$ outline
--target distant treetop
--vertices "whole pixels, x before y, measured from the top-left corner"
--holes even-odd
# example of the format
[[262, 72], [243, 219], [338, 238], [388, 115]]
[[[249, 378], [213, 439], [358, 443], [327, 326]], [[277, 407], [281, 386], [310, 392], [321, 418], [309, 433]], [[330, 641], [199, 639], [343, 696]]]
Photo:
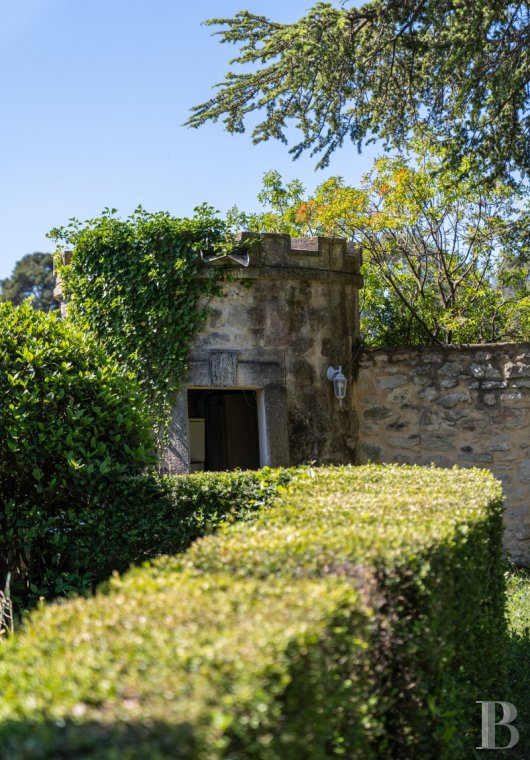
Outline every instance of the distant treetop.
[[0, 280], [1, 300], [11, 302], [16, 306], [20, 305], [26, 299], [31, 297], [33, 307], [47, 312], [58, 308], [58, 303], [54, 300], [53, 293], [55, 285], [55, 278], [53, 272], [53, 258], [51, 253], [34, 252], [27, 254], [17, 261], [10, 277]]

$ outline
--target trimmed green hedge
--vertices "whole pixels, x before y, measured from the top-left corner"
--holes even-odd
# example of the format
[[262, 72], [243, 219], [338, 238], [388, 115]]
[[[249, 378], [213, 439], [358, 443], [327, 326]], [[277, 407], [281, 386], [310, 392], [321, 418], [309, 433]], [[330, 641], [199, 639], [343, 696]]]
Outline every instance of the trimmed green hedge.
[[185, 477], [151, 475], [123, 476], [107, 483], [103, 494], [90, 498], [81, 515], [73, 511], [69, 519], [62, 519], [54, 524], [52, 545], [57, 549], [40, 572], [34, 572], [31, 593], [21, 599], [15, 596], [15, 602], [33, 603], [41, 597], [49, 599], [89, 592], [115, 572], [123, 573], [132, 565], [137, 565], [163, 554], [174, 554], [185, 551], [193, 541], [218, 529], [221, 525], [239, 520], [244, 521], [272, 502], [278, 486], [284, 485], [290, 480], [290, 471], [265, 469], [257, 472], [235, 472], [199, 473]]
[[299, 471], [269, 509], [248, 524], [237, 523], [195, 543], [182, 557], [163, 558], [111, 581], [104, 596], [44, 607], [31, 616], [25, 630], [0, 650], [0, 758], [127, 758], [217, 760], [327, 760], [332, 757], [440, 760], [472, 757], [477, 742], [476, 699], [502, 699], [504, 671], [503, 636], [502, 508], [500, 486], [484, 471], [372, 466]]
[[259, 471], [242, 471], [197, 473], [183, 477], [151, 475], [117, 479], [107, 490], [105, 500], [95, 504], [78, 527], [71, 545], [72, 561], [77, 573], [88, 572], [93, 583], [99, 583], [115, 572], [123, 573], [132, 565], [137, 565], [163, 554], [176, 554], [184, 551], [197, 539], [214, 532], [221, 526], [238, 521], [244, 523], [271, 504], [279, 486], [284, 487], [290, 480], [292, 471], [265, 468]]

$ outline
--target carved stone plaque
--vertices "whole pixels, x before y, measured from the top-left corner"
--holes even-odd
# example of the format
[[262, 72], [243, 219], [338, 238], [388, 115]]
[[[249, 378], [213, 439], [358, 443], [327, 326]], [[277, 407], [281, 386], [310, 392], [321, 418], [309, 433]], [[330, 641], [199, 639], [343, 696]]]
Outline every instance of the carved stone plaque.
[[238, 351], [212, 351], [210, 354], [209, 364], [210, 382], [213, 387], [234, 387], [237, 383]]

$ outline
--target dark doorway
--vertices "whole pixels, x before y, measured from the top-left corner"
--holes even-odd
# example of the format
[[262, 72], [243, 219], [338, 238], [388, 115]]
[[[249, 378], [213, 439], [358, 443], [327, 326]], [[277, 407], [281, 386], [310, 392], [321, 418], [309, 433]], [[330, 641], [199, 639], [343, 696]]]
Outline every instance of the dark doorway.
[[188, 409], [190, 432], [190, 446], [192, 470], [203, 470], [215, 471], [235, 469], [257, 469], [260, 465], [257, 401], [256, 391], [192, 389], [188, 391]]

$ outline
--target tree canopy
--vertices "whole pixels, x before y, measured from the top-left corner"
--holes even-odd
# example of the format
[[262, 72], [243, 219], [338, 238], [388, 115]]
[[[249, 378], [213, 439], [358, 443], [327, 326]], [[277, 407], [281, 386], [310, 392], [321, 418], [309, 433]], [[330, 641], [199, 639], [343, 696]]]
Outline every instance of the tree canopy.
[[328, 2], [316, 2], [304, 17], [289, 25], [243, 10], [231, 18], [212, 19], [206, 23], [220, 26], [221, 42], [239, 45], [239, 52], [213, 98], [194, 108], [187, 125], [196, 127], [208, 121], [222, 119], [228, 132], [244, 132], [247, 117], [261, 110], [264, 119], [252, 119], [254, 142], [275, 138], [287, 142], [286, 129], [293, 121], [301, 133], [301, 140], [290, 149], [296, 158], [306, 151], [319, 156], [319, 166], [326, 166], [333, 151], [350, 139], [360, 147], [364, 142], [377, 139], [395, 147], [402, 147], [414, 131], [416, 136], [435, 135], [454, 168], [466, 156], [472, 155], [483, 176], [507, 178], [515, 169], [527, 176], [530, 172], [530, 4], [503, 0], [373, 0], [354, 8], [352, 0], [345, 0], [338, 7]]
[[53, 272], [53, 256], [49, 253], [36, 252], [27, 254], [17, 261], [10, 277], [0, 281], [2, 301], [9, 301], [16, 306], [21, 305], [24, 300], [31, 297], [33, 307], [40, 310], [49, 311], [58, 308], [58, 303], [54, 300], [53, 293], [55, 285], [55, 278]]
[[350, 187], [339, 177], [333, 177], [319, 185], [312, 194], [307, 194], [299, 181], [285, 185], [277, 172], [268, 172], [259, 199], [268, 209], [260, 214], [246, 215], [232, 209], [232, 221], [261, 231], [289, 233], [295, 235], [333, 235], [347, 238], [359, 244], [363, 250], [365, 286], [362, 292], [362, 332], [366, 342], [372, 345], [387, 345], [484, 342], [526, 339], [530, 328], [530, 298], [527, 286], [528, 268], [526, 264], [529, 221], [522, 196], [517, 196], [512, 189], [499, 183], [492, 187], [481, 185], [474, 176], [456, 183], [452, 172], [444, 168], [440, 157], [428, 150], [425, 145], [417, 144], [418, 153], [413, 157], [393, 156], [378, 159], [359, 187]]

